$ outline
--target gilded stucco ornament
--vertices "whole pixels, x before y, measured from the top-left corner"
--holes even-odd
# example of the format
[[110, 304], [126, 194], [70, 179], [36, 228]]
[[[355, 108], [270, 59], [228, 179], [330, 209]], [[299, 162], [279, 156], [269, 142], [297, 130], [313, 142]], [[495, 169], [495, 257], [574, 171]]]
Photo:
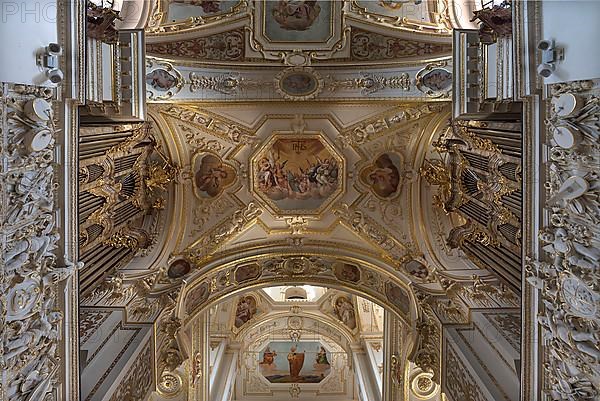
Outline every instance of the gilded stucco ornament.
[[183, 380], [180, 375], [176, 372], [164, 372], [160, 377], [160, 379], [157, 384], [158, 392], [162, 395], [168, 398], [174, 397], [182, 391], [183, 385]]
[[404, 364], [399, 360], [400, 356], [396, 354], [392, 354], [390, 360], [390, 372], [392, 379], [393, 383], [400, 386], [404, 383]]
[[213, 252], [222, 244], [240, 233], [250, 225], [263, 211], [253, 202], [250, 202], [248, 205], [234, 212], [231, 218], [224, 221], [207, 234], [201, 238], [198, 243], [193, 244], [188, 251], [191, 260], [198, 262], [207, 257]]
[[254, 145], [256, 140], [251, 132], [235, 123], [217, 115], [189, 106], [170, 105], [160, 109], [161, 113], [179, 120], [190, 123], [194, 126], [200, 128], [200, 130], [190, 130], [186, 131], [186, 141], [198, 150], [206, 150], [213, 151], [218, 153], [221, 149], [222, 145], [215, 141], [205, 139], [204, 131], [209, 131], [210, 133], [238, 144], [243, 144]]
[[299, 385], [297, 384], [292, 384], [289, 389], [290, 397], [293, 398], [299, 398], [301, 391], [301, 389]]
[[325, 91], [334, 92], [340, 89], [360, 89], [362, 95], [368, 96], [372, 94], [376, 93], [385, 89], [399, 89], [405, 91], [411, 90], [411, 80], [408, 73], [401, 73], [396, 76], [390, 77], [369, 73], [361, 73], [360, 78], [338, 80], [329, 75], [325, 77], [324, 83]]
[[410, 389], [413, 395], [420, 399], [430, 399], [435, 393], [438, 390], [439, 386], [431, 380], [431, 374], [421, 372], [415, 375], [411, 378], [410, 385]]
[[311, 100], [319, 95], [323, 89], [324, 85], [324, 81], [320, 74], [310, 67], [291, 67], [282, 71], [276, 75], [273, 82], [276, 91], [286, 100], [301, 101]]
[[355, 210], [346, 204], [342, 204], [338, 207], [334, 208], [334, 212], [343, 224], [347, 226], [366, 240], [378, 246], [388, 254], [393, 259], [399, 261], [404, 260], [407, 252], [407, 246], [397, 240], [391, 235], [384, 228], [377, 224], [360, 210]]
[[443, 106], [436, 104], [427, 104], [416, 107], [403, 107], [384, 117], [366, 121], [348, 130], [341, 131], [336, 139], [343, 149], [349, 146], [354, 147], [362, 145], [375, 139], [391, 129], [396, 128], [401, 124], [418, 119], [429, 114], [441, 111]]
[[189, 73], [189, 88], [190, 92], [211, 90], [226, 95], [234, 95], [250, 87], [259, 87], [269, 83], [267, 82], [255, 81], [242, 78], [238, 73], [229, 73], [210, 76], [200, 76], [194, 72]]
[[429, 373], [433, 382], [438, 383], [441, 379], [441, 371], [442, 367], [441, 360], [442, 334], [442, 325], [435, 313], [428, 300], [430, 296], [423, 292], [417, 291], [416, 296], [420, 307], [421, 315], [419, 319], [416, 323], [417, 336], [416, 337], [416, 344], [409, 356], [409, 360], [425, 373]]

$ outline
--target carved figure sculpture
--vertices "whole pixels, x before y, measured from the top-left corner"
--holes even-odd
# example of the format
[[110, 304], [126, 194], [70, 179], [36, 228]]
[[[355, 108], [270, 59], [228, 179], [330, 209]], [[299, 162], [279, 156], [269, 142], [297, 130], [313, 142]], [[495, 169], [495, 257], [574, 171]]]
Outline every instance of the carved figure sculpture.
[[55, 245], [59, 238], [58, 234], [52, 234], [37, 236], [27, 239], [22, 239], [15, 242], [13, 247], [4, 254], [5, 266], [5, 270], [8, 272], [21, 271], [21, 267], [31, 258], [30, 262], [37, 265], [43, 257], [53, 257], [52, 251], [55, 247]]
[[545, 316], [539, 316], [538, 321], [547, 331], [548, 337], [553, 337], [558, 339], [587, 355], [593, 358], [597, 361], [600, 361], [600, 350], [598, 346], [599, 340], [596, 334], [580, 329], [574, 324], [570, 324], [570, 319], [561, 308], [556, 308], [549, 302], [545, 300], [546, 312]]
[[555, 265], [558, 270], [564, 270], [562, 263], [567, 262], [578, 267], [591, 270], [595, 269], [600, 261], [600, 249], [586, 246], [583, 244], [573, 241], [571, 237], [564, 228], [556, 228], [553, 233], [550, 229], [540, 232], [539, 239], [544, 242], [550, 244], [542, 248], [546, 251], [555, 255]]

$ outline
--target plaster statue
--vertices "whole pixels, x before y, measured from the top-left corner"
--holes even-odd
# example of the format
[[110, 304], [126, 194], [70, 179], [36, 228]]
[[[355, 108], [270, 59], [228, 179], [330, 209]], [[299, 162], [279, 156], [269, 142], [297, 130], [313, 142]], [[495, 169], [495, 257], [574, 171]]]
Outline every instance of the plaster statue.
[[53, 198], [51, 184], [53, 177], [53, 171], [51, 165], [40, 171], [27, 171], [17, 178], [13, 190], [16, 197], [12, 203], [12, 207], [7, 214], [7, 222], [14, 225], [17, 221], [25, 216], [32, 216], [39, 212], [48, 213], [53, 210]]
[[573, 241], [571, 237], [564, 228], [555, 228], [554, 231], [547, 229], [540, 232], [539, 239], [548, 244], [543, 248], [546, 252], [555, 254], [555, 265], [558, 270], [565, 270], [562, 265], [565, 261], [575, 266], [585, 269], [595, 269], [598, 265], [600, 261], [600, 249], [586, 246], [583, 244]]
[[40, 316], [27, 330], [22, 332], [17, 336], [10, 339], [5, 343], [5, 350], [4, 357], [6, 361], [11, 359], [30, 349], [37, 349], [42, 342], [42, 341], [49, 342], [59, 339], [59, 333], [54, 323], [59, 322], [62, 318], [62, 312], [52, 312], [47, 315], [43, 313]]
[[572, 322], [562, 309], [556, 308], [549, 302], [545, 300], [546, 311], [545, 316], [539, 316], [538, 321], [547, 331], [550, 337], [557, 338], [583, 353], [593, 358], [597, 361], [600, 361], [600, 350], [598, 347], [599, 340], [596, 334], [583, 330], [577, 328]]
[[24, 394], [30, 393], [27, 396], [26, 401], [42, 400], [45, 394], [46, 394], [51, 390], [52, 382], [52, 377], [48, 359], [45, 355], [35, 368], [29, 372], [21, 384], [21, 392]]
[[44, 276], [43, 281], [44, 285], [50, 285], [55, 284], [64, 280], [71, 276], [75, 270], [80, 270], [84, 267], [84, 263], [80, 261], [76, 263], [66, 259], [64, 267], [54, 267]]
[[31, 254], [31, 263], [38, 265], [43, 257], [54, 257], [52, 251], [56, 248], [55, 244], [59, 239], [59, 234], [51, 234], [49, 235], [35, 236], [27, 239], [23, 239], [16, 241], [11, 249], [4, 254], [5, 266], [5, 271], [10, 272], [21, 271], [21, 267], [28, 261]]
[[193, 359], [192, 364], [191, 374], [192, 378], [192, 386], [195, 386], [196, 382], [202, 378], [203, 370], [202, 366], [203, 364], [203, 360], [202, 355], [200, 352], [196, 352]]
[[555, 366], [546, 365], [546, 367], [552, 374], [554, 380], [554, 384], [549, 392], [553, 400], [568, 401], [594, 400], [597, 394], [589, 380], [583, 378], [578, 375], [578, 372], [574, 372], [563, 362], [559, 360], [554, 363]]

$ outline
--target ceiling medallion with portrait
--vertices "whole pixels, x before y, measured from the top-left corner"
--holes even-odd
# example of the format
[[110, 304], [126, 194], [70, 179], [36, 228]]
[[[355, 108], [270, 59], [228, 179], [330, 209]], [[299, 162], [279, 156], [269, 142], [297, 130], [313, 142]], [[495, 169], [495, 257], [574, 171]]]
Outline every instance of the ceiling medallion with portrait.
[[323, 91], [324, 82], [320, 75], [310, 67], [291, 67], [277, 74], [274, 80], [276, 91], [284, 98], [288, 100], [309, 100], [318, 96]]
[[345, 162], [325, 136], [320, 133], [305, 133], [300, 135], [291, 133], [275, 132], [258, 150], [251, 159], [251, 187], [256, 196], [265, 203], [275, 216], [280, 217], [294, 215], [319, 215], [344, 192], [345, 184], [344, 180]]

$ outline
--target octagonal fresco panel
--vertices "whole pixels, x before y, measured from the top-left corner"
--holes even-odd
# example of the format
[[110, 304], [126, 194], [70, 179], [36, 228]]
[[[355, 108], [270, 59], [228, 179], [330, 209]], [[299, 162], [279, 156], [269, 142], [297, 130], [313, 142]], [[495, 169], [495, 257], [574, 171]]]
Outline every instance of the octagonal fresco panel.
[[319, 134], [305, 134], [299, 135], [275, 133], [259, 150], [252, 159], [252, 185], [257, 196], [266, 202], [276, 215], [310, 215], [319, 214], [343, 192], [344, 162], [326, 138]]
[[259, 354], [259, 366], [260, 372], [270, 383], [320, 383], [324, 378], [328, 376], [331, 370], [331, 353], [318, 341], [301, 341], [297, 342], [287, 341], [271, 341], [267, 345]]

